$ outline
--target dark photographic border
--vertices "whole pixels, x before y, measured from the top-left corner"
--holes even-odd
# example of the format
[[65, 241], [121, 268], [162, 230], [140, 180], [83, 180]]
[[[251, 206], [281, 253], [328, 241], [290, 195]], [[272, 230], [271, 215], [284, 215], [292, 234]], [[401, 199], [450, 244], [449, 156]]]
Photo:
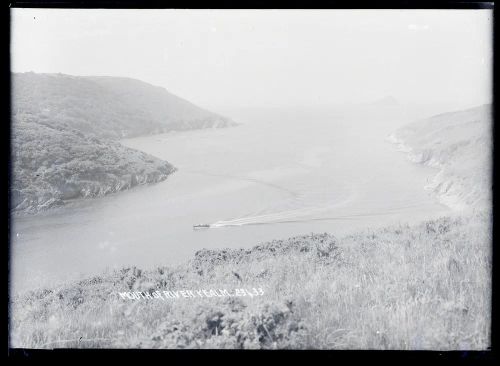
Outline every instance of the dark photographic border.
[[[3, 249], [6, 259], [3, 270], [7, 281], [2, 282], [8, 294], [10, 238], [10, 197], [9, 193], [10, 181], [10, 122], [11, 114], [10, 103], [10, 8], [87, 8], [110, 9], [166, 9], [170, 8], [195, 9], [228, 9], [232, 8], [259, 9], [443, 9], [494, 9], [494, 2], [466, 1], [382, 1], [374, 2], [360, 1], [352, 2], [342, 1], [294, 0], [288, 1], [268, 0], [240, 1], [236, 2], [225, 0], [204, 1], [175, 0], [171, 1], [147, 0], [139, 1], [135, 0], [92, 0], [88, 1], [64, 0], [43, 1], [13, 0], [2, 14], [1, 26], [4, 45], [3, 49], [1, 83], [3, 91], [2, 106], [3, 119], [2, 128], [2, 154], [4, 165], [1, 181], [4, 186], [2, 198], [2, 204], [6, 213], [7, 239]], [[107, 358], [111, 361], [123, 359], [133, 362], [148, 362], [146, 357], [153, 356], [161, 362], [184, 362], [196, 359], [200, 362], [233, 362], [265, 360], [284, 362], [291, 360], [298, 362], [310, 362], [317, 358], [330, 362], [362, 360], [369, 362], [395, 360], [403, 362], [409, 361], [424, 362], [428, 361], [473, 362], [492, 362], [498, 358], [497, 351], [498, 336], [497, 331], [498, 317], [495, 312], [498, 296], [495, 286], [498, 282], [498, 251], [495, 247], [496, 228], [493, 224], [493, 260], [491, 349], [486, 351], [386, 351], [284, 350], [271, 351], [223, 350], [98, 350], [67, 349], [47, 350], [11, 349], [7, 344], [7, 354], [10, 358], [35, 360], [56, 357], [66, 357], [79, 360], [102, 359]], [[9, 318], [9, 299], [5, 303], [4, 320]], [[493, 159], [493, 187], [496, 177], [496, 159]], [[495, 94], [493, 91], [493, 121], [496, 114], [495, 101]], [[495, 216], [496, 195], [493, 190], [493, 216]], [[493, 123], [493, 149], [496, 138], [496, 130]], [[9, 338], [9, 327], [6, 327], [6, 338]], [[493, 69], [493, 86], [495, 83], [495, 73]]]

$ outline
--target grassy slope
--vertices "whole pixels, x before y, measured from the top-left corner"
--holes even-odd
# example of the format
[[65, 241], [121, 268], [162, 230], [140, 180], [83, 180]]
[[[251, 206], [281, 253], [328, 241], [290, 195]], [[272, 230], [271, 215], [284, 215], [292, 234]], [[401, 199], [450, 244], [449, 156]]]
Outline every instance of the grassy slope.
[[[128, 268], [55, 289], [36, 291], [12, 300], [11, 309], [11, 341], [13, 346], [49, 348], [56, 347], [239, 348], [432, 349], [484, 349], [489, 346], [490, 302], [490, 215], [477, 213], [471, 216], [452, 219], [448, 218], [425, 222], [417, 226], [396, 226], [372, 231], [368, 230], [339, 239], [329, 234], [313, 235], [274, 241], [248, 250], [200, 251], [191, 262], [172, 268], [161, 268], [151, 271]], [[126, 291], [179, 290], [252, 288], [262, 286], [265, 295], [258, 297], [228, 297], [137, 300], [122, 299], [117, 292]]]

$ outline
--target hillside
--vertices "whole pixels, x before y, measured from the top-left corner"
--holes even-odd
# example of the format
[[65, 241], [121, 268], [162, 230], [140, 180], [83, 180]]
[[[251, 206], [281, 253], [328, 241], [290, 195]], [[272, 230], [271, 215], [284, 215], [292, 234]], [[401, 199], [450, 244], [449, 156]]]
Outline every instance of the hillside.
[[485, 105], [465, 110], [437, 115], [427, 119], [417, 121], [405, 126], [389, 136], [389, 140], [397, 144], [400, 150], [406, 152], [411, 161], [440, 169], [431, 183], [426, 187], [443, 203], [453, 208], [460, 209], [468, 207], [491, 207], [492, 181], [491, 177], [492, 157], [492, 116], [491, 105]]
[[137, 185], [162, 181], [176, 169], [171, 164], [141, 152], [122, 146], [117, 140], [121, 138], [178, 130], [215, 127], [224, 127], [235, 125], [232, 121], [202, 109], [169, 93], [163, 89], [132, 79], [109, 77], [78, 77], [60, 74], [21, 73], [12, 75], [12, 209], [14, 213], [35, 213], [62, 204], [70, 199], [96, 197], [130, 188]]
[[166, 90], [160, 87], [156, 87], [141, 81], [128, 78], [106, 77], [89, 77], [88, 79], [119, 96], [127, 104], [133, 106], [140, 106], [141, 109], [147, 111], [148, 115], [154, 123], [164, 127], [164, 131], [228, 127], [236, 125], [232, 120], [200, 108], [189, 102], [170, 93]]
[[[35, 290], [11, 299], [11, 341], [13, 347], [44, 348], [155, 348], [370, 349], [429, 350], [484, 350], [490, 346], [491, 252], [491, 218], [483, 213], [472, 216], [427, 221], [415, 226], [397, 225], [376, 230], [366, 230], [341, 238], [328, 234], [311, 234], [262, 244], [249, 249], [200, 250], [190, 262], [173, 267], [162, 267], [145, 271], [135, 268], [124, 268], [58, 287]], [[185, 297], [188, 290], [195, 296]]]
[[79, 198], [96, 197], [126, 189], [141, 184], [157, 182], [166, 179], [175, 169], [171, 164], [141, 152], [125, 147], [117, 142], [69, 128], [58, 128], [45, 123], [45, 119], [26, 115], [18, 118], [12, 127], [12, 156], [13, 164], [11, 194], [11, 207], [15, 213], [36, 213], [62, 204], [67, 200]]
[[169, 93], [164, 89], [137, 80], [115, 77], [82, 77], [59, 74], [13, 73], [12, 87], [13, 95], [13, 119], [20, 115], [29, 114], [45, 118], [47, 123], [58, 129], [70, 127], [85, 133], [91, 132], [101, 137], [114, 138], [130, 137], [170, 131], [214, 127], [225, 127], [236, 125], [233, 121], [202, 109]]

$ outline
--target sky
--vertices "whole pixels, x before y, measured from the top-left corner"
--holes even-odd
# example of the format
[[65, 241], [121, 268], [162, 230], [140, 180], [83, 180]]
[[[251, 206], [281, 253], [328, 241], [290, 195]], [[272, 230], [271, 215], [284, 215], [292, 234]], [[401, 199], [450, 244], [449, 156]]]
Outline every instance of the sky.
[[131, 77], [164, 87], [171, 92], [203, 107], [214, 110], [229, 107], [259, 107], [324, 106], [348, 103], [365, 103], [390, 95], [404, 104], [451, 103], [467, 107], [491, 102], [492, 56], [492, 10], [482, 10], [154, 10], [12, 9], [11, 63], [13, 72], [61, 73], [75, 75], [102, 75]]

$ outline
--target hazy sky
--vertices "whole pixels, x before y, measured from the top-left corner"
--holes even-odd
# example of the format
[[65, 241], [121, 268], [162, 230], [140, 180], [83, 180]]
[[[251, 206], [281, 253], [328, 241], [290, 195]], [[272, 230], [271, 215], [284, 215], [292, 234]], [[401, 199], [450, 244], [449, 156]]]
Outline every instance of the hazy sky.
[[322, 10], [315, 11], [293, 10], [60, 10], [14, 9], [12, 13], [12, 71], [58, 72], [76, 75], [108, 75], [132, 77], [167, 88], [171, 92], [206, 108], [258, 106], [307, 106], [365, 102], [391, 94], [404, 103], [444, 102], [470, 106], [491, 101], [492, 35], [492, 12], [488, 10]]

